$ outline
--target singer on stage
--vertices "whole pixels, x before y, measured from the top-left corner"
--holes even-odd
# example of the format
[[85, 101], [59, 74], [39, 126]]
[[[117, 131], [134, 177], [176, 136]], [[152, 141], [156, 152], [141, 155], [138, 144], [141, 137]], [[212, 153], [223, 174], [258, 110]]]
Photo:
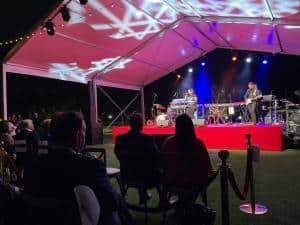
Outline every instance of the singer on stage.
[[196, 116], [195, 114], [197, 110], [197, 97], [193, 89], [191, 88], [189, 88], [186, 93], [185, 95], [185, 99], [187, 102], [186, 114], [188, 114], [192, 119], [197, 117]]
[[258, 89], [256, 84], [252, 81], [248, 83], [248, 89], [245, 94], [244, 96], [248, 111], [248, 112], [250, 116], [250, 121], [254, 124], [256, 124], [258, 121], [258, 110], [259, 112], [258, 105], [259, 105], [258, 103], [262, 98], [262, 92]]

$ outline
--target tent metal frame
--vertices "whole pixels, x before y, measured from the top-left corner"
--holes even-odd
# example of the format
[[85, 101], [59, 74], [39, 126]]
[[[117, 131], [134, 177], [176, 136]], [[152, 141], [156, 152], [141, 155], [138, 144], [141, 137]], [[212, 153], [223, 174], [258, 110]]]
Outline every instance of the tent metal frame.
[[[122, 83], [115, 83], [105, 79], [100, 76], [120, 63], [122, 60], [130, 58], [137, 60], [134, 56], [141, 50], [153, 41], [160, 36], [162, 36], [170, 30], [171, 30], [182, 22], [188, 22], [205, 38], [209, 41], [214, 44], [214, 48], [219, 47], [231, 49], [235, 49], [229, 41], [212, 26], [211, 22], [224, 23], [260, 24], [273, 25], [276, 37], [278, 41], [280, 52], [276, 53], [287, 54], [284, 50], [278, 27], [280, 25], [300, 26], [300, 20], [277, 18], [273, 14], [271, 5], [269, 0], [264, 0], [265, 6], [269, 14], [269, 18], [254, 17], [218, 16], [204, 16], [190, 4], [184, 0], [181, 2], [190, 9], [195, 15], [191, 16], [180, 13], [182, 16], [172, 23], [166, 24], [154, 17], [150, 13], [136, 5], [135, 3], [130, 0], [126, 0], [127, 3], [154, 19], [164, 26], [161, 30], [142, 42], [136, 47], [126, 53], [122, 56], [112, 62], [101, 70], [91, 75], [91, 78], [93, 85], [115, 87], [140, 91], [133, 101], [141, 94], [141, 101], [143, 116], [145, 111], [144, 104], [144, 91], [143, 87]], [[25, 72], [31, 75], [40, 76], [47, 75], [48, 72], [42, 68], [36, 68], [8, 63], [10, 58], [17, 49], [21, 47], [25, 41], [23, 41], [11, 51], [8, 54], [4, 59], [4, 63], [2, 65], [2, 93], [3, 97], [2, 106], [2, 110], [4, 119], [7, 119], [7, 72]], [[202, 22], [207, 23], [210, 27], [224, 42], [228, 46], [221, 46], [214, 40], [210, 38], [198, 27], [192, 22]], [[104, 48], [96, 44], [85, 41], [78, 38], [57, 32], [57, 35], [77, 42], [84, 45], [103, 50]], [[168, 68], [164, 68], [158, 65], [154, 65], [146, 61], [141, 61], [151, 66], [154, 66], [168, 73], [172, 71]], [[178, 31], [174, 30], [177, 35], [192, 45], [192, 43]], [[160, 0], [174, 10], [179, 13], [175, 7], [166, 0]], [[211, 50], [206, 50], [199, 47], [198, 48], [201, 52], [201, 56]], [[118, 105], [118, 109], [125, 112], [128, 107], [133, 103], [131, 102], [122, 110]], [[45, 16], [51, 13], [50, 9]], [[98, 93], [92, 93], [94, 97]], [[36, 28], [41, 23], [37, 23]], [[56, 7], [51, 10], [52, 12]], [[57, 7], [60, 4], [56, 4]], [[109, 51], [114, 51], [110, 49]]]
[[[116, 102], [101, 86], [98, 86], [98, 88], [110, 101], [119, 111], [122, 111], [123, 110]], [[128, 118], [128, 114], [127, 116], [126, 112], [124, 112], [125, 117]]]
[[2, 77], [1, 75], [2, 81], [2, 111], [3, 119], [6, 120], [7, 120], [8, 116], [7, 105], [7, 71], [6, 64], [2, 64]]
[[[111, 128], [112, 125], [117, 121], [120, 116], [124, 114], [129, 107], [134, 103], [139, 96], [141, 96], [141, 91], [139, 91], [132, 99], [120, 112], [111, 122], [106, 128], [107, 129]], [[141, 99], [143, 97], [142, 95]], [[143, 105], [142, 108], [144, 108]], [[144, 111], [144, 109], [141, 110]], [[145, 100], [140, 100], [143, 101]]]
[[106, 71], [113, 68], [119, 64], [122, 60], [127, 59], [135, 55], [147, 45], [153, 41], [158, 37], [171, 29], [177, 25], [180, 24], [181, 20], [182, 19], [179, 19], [177, 20], [165, 27], [161, 30], [153, 35], [133, 49], [124, 55], [114, 61], [105, 67], [100, 71], [95, 74], [92, 78], [92, 79], [96, 79], [100, 76]]
[[120, 112], [115, 118], [106, 128], [106, 129], [111, 127], [116, 121], [120, 116], [125, 115], [126, 118], [129, 118], [129, 115], [127, 115], [126, 111], [130, 105], [132, 105], [135, 100], [136, 100], [138, 96], [140, 96], [141, 106], [141, 112], [143, 119], [144, 124], [145, 122], [145, 105], [144, 92], [144, 88], [140, 88], [140, 89], [137, 95], [122, 109], [122, 108], [107, 92], [100, 86], [98, 86], [98, 88], [109, 100]]

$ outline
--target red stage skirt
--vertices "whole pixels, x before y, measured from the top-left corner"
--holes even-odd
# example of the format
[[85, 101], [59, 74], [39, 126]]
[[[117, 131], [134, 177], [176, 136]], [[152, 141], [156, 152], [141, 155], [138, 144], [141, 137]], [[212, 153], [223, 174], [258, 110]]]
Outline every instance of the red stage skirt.
[[[195, 127], [196, 136], [204, 141], [208, 149], [218, 149], [239, 150], [246, 149], [246, 140], [245, 136], [248, 132], [252, 136], [251, 140], [252, 144], [258, 144], [261, 150], [272, 151], [282, 151], [282, 127], [279, 125], [206, 125], [208, 126]], [[175, 127], [169, 127], [145, 126], [143, 129], [143, 133], [154, 135], [170, 135], [174, 134]], [[127, 132], [129, 129], [129, 127], [113, 127], [112, 131], [113, 133], [113, 142], [115, 141], [115, 137], [120, 134]]]

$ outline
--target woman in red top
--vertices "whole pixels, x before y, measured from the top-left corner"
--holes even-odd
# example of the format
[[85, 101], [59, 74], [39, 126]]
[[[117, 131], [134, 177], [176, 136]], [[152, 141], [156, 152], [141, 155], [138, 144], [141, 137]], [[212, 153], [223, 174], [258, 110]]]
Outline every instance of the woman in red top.
[[188, 115], [184, 114], [179, 116], [178, 116], [176, 120], [175, 135], [167, 139], [164, 144], [162, 151], [165, 153], [175, 153], [177, 154], [170, 154], [170, 157], [166, 154], [165, 161], [164, 182], [174, 185], [179, 186], [183, 186], [188, 187], [197, 185], [206, 184], [209, 178], [213, 173], [213, 172], [209, 156], [206, 148], [204, 144], [200, 139], [196, 138], [195, 133], [194, 126], [191, 119]]

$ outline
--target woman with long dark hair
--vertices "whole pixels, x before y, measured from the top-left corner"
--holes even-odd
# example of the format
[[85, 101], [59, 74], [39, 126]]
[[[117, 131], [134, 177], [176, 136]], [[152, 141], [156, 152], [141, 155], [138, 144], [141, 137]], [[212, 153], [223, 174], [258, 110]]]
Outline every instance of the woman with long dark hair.
[[165, 161], [169, 164], [164, 166], [168, 169], [165, 170], [167, 182], [171, 183], [174, 185], [188, 186], [207, 183], [209, 178], [213, 173], [212, 167], [208, 153], [204, 143], [196, 137], [195, 133], [194, 126], [191, 119], [188, 115], [184, 114], [177, 117], [176, 122], [175, 131], [175, 135], [167, 139], [164, 144], [162, 151], [166, 153], [173, 153], [174, 156], [170, 156], [170, 160]]

